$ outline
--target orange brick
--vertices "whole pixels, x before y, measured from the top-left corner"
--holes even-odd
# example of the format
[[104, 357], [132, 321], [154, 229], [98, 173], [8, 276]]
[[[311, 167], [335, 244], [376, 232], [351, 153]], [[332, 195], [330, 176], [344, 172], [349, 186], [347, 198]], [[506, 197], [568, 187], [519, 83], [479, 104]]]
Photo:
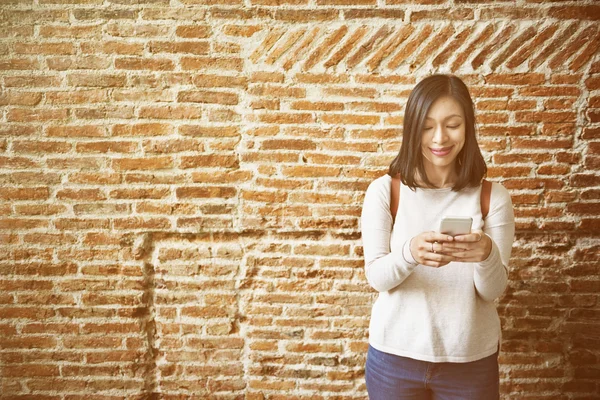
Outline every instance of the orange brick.
[[106, 131], [104, 127], [98, 126], [52, 126], [46, 129], [47, 136], [54, 137], [97, 137], [106, 136]]
[[112, 159], [112, 167], [116, 170], [151, 170], [168, 169], [173, 167], [173, 161], [171, 157], [148, 157], [144, 158], [118, 158]]
[[18, 338], [4, 338], [0, 339], [0, 343], [3, 349], [14, 348], [52, 348], [56, 347], [57, 343], [56, 338], [47, 336], [28, 336], [30, 335]]
[[239, 166], [237, 157], [229, 155], [223, 155], [207, 154], [209, 155], [185, 156], [181, 156], [180, 168], [187, 168], [210, 167], [232, 168]]
[[65, 189], [63, 190], [59, 190], [56, 194], [56, 198], [62, 200], [72, 200], [89, 201], [102, 200], [107, 198], [100, 189]]
[[5, 368], [3, 375], [8, 378], [26, 377], [45, 376], [49, 377], [52, 376], [60, 376], [59, 365], [44, 365], [38, 364], [36, 365], [16, 365]]
[[236, 189], [229, 187], [184, 187], [176, 189], [176, 194], [178, 198], [227, 198], [232, 197], [236, 195]]
[[43, 200], [48, 199], [49, 195], [48, 187], [40, 187], [36, 188], [0, 188], [0, 199], [5, 200]]

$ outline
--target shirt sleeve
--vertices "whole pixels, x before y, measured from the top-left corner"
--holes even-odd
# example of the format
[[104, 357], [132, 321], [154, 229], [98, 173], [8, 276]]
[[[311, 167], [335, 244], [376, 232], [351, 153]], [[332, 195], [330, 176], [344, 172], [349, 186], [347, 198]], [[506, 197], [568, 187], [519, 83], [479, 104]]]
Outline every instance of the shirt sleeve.
[[392, 217], [390, 209], [390, 179], [383, 177], [372, 182], [366, 190], [361, 216], [361, 232], [365, 262], [365, 274], [369, 285], [379, 292], [387, 291], [397, 286], [411, 274], [417, 264], [408, 262], [403, 256], [403, 248], [390, 249], [390, 241], [392, 226]]
[[493, 183], [490, 202], [490, 210], [484, 224], [484, 233], [492, 239], [492, 249], [487, 259], [475, 264], [474, 279], [475, 287], [481, 298], [487, 301], [493, 301], [501, 295], [506, 288], [508, 281], [508, 268], [514, 237], [515, 230], [514, 213], [512, 203], [509, 192], [501, 185], [497, 183]]

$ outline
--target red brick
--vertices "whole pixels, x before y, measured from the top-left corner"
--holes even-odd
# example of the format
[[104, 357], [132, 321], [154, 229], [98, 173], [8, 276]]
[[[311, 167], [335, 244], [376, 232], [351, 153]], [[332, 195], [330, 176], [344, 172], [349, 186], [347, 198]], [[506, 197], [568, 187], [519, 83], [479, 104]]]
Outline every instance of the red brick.
[[600, 203], [595, 202], [593, 203], [571, 203], [567, 205], [566, 210], [569, 213], [573, 214], [582, 215], [589, 214], [596, 215], [600, 214]]
[[557, 202], [570, 202], [575, 200], [577, 196], [575, 192], [555, 191], [547, 191], [544, 197], [546, 201], [550, 203]]
[[599, 157], [587, 156], [589, 157], [585, 157], [585, 160], [584, 165], [587, 170], [600, 170], [600, 157]]
[[507, 154], [494, 154], [493, 159], [495, 164], [525, 163], [532, 162], [538, 164], [551, 161], [553, 157], [552, 154], [546, 153], [509, 153]]
[[573, 54], [581, 49], [581, 47], [590, 42], [593, 36], [596, 32], [596, 27], [592, 25], [587, 27], [582, 31], [572, 40], [568, 41], [566, 45], [552, 58], [548, 64], [550, 68], [555, 69], [563, 65], [565, 61], [570, 58]]
[[[517, 399], [595, 399], [599, 339], [592, 334], [598, 326], [597, 249], [592, 240], [600, 228], [598, 213], [600, 154], [600, 96], [600, 61], [592, 59], [600, 45], [598, 28], [588, 18], [573, 18], [589, 6], [527, 0], [522, 7], [479, 0], [457, 0], [458, 11], [450, 16], [507, 16], [513, 23], [439, 24], [449, 2], [440, 0], [392, 0], [393, 9], [298, 10], [215, 8], [210, 16], [221, 20], [222, 41], [212, 41], [214, 24], [206, 24], [207, 9], [168, 10], [167, 0], [155, 0], [153, 8], [101, 10], [92, 8], [67, 10], [56, 2], [49, 10], [7, 8], [2, 15], [10, 22], [0, 28], [0, 53], [25, 52], [29, 58], [7, 57], [0, 66], [11, 73], [2, 77], [5, 124], [0, 130], [0, 326], [1, 362], [10, 373], [1, 384], [4, 396], [83, 399], [83, 393], [110, 393], [114, 397], [141, 389], [151, 373], [162, 378], [155, 383], [166, 391], [178, 391], [182, 380], [197, 397], [237, 397], [248, 384], [248, 399], [354, 399], [367, 393], [364, 385], [351, 382], [362, 375], [372, 292], [366, 282], [359, 228], [360, 202], [370, 181], [383, 175], [402, 143], [403, 106], [417, 79], [409, 73], [377, 73], [378, 68], [434, 66], [456, 72], [465, 61], [490, 68], [462, 74], [478, 110], [478, 140], [489, 168], [489, 176], [509, 189], [516, 215], [516, 238], [510, 263], [509, 285], [499, 304], [504, 339], [501, 371], [502, 395]], [[274, 39], [255, 49], [252, 61], [244, 59], [237, 39], [256, 37]], [[399, 21], [406, 17], [431, 24], [376, 27], [361, 24], [365, 17]], [[558, 24], [522, 26], [522, 21], [564, 9]], [[243, 72], [247, 62], [282, 67], [284, 71]], [[361, 23], [329, 31], [325, 23], [341, 17]], [[251, 380], [244, 379], [239, 360], [242, 350], [247, 348]], [[265, 17], [293, 24], [279, 29], [251, 21]], [[61, 54], [37, 60], [34, 54], [72, 52], [74, 36], [81, 54]], [[68, 26], [69, 15], [76, 21], [113, 21], [104, 25]], [[116, 55], [117, 68], [131, 68], [126, 75], [105, 70]], [[329, 67], [365, 66], [363, 74]], [[163, 363], [153, 370], [151, 345]], [[236, 290], [235, 278], [244, 262], [245, 275]], [[275, 1], [262, 1], [262, 6], [278, 6]], [[315, 26], [294, 26], [304, 20]], [[327, 71], [309, 68], [320, 63]], [[145, 49], [159, 57], [148, 59]]]
[[[538, 9], [534, 8], [526, 8], [528, 9], [513, 7], [490, 7], [482, 10], [481, 17], [487, 19], [498, 19], [502, 18], [521, 19], [534, 19], [542, 17], [542, 15]], [[460, 0], [463, 1], [469, 1], [467, 2], [476, 1], [477, 3], [477, 0]]]
[[545, 78], [544, 74], [534, 73], [518, 73], [506, 74], [492, 73], [485, 76], [485, 82], [489, 84], [512, 85], [510, 86], [519, 85], [535, 85], [540, 84], [545, 82]]
[[596, 90], [600, 89], [600, 74], [596, 74], [591, 76], [585, 80], [585, 85], [588, 90]]
[[569, 110], [573, 109], [575, 104], [576, 98], [570, 98], [568, 99], [549, 99], [544, 101], [544, 108], [548, 110]]
[[564, 210], [561, 208], [541, 207], [538, 206], [533, 208], [519, 208], [515, 209], [515, 217], [520, 218], [551, 218], [558, 217], [564, 215]]
[[600, 110], [587, 110], [586, 116], [588, 121], [592, 122], [590, 123], [595, 123], [600, 122]]
[[569, 285], [571, 290], [574, 292], [586, 292], [597, 293], [600, 288], [600, 281], [596, 280], [572, 280]]
[[473, 51], [478, 48], [480, 43], [484, 43], [494, 32], [495, 28], [493, 24], [488, 24], [484, 28], [475, 40], [470, 43], [462, 52], [458, 54], [451, 66], [451, 70], [454, 71], [458, 70], [464, 63]]
[[593, 232], [591, 233], [597, 232], [600, 228], [600, 218], [582, 218], [580, 224], [578, 225], [580, 230], [584, 232]]
[[516, 138], [512, 139], [514, 149], [567, 149], [572, 148], [573, 144], [573, 138], [533, 138], [529, 139]]
[[550, 7], [548, 10], [548, 16], [559, 19], [567, 19], [590, 20], [596, 20], [600, 19], [600, 6], [590, 5], [583, 6], [562, 6]]
[[561, 136], [565, 135], [570, 136], [574, 136], [577, 129], [576, 124], [572, 123], [544, 123], [541, 130], [541, 135], [546, 136]]
[[571, 168], [567, 165], [558, 165], [554, 164], [556, 165], [545, 165], [538, 167], [537, 172], [538, 174], [543, 175], [564, 175], [570, 173]]
[[547, 97], [562, 96], [571, 96], [576, 97], [581, 94], [581, 90], [576, 86], [536, 86], [530, 85], [519, 88], [519, 93], [524, 96], [543, 96]]
[[533, 122], [537, 123], [542, 122], [549, 122], [551, 123], [576, 121], [576, 114], [572, 112], [547, 112], [542, 111], [538, 112], [515, 112], [515, 118], [517, 122]]
[[511, 196], [512, 201], [514, 205], [525, 204], [539, 204], [541, 196], [537, 194], [517, 194]]
[[570, 181], [570, 185], [576, 187], [581, 187], [600, 186], [600, 177], [596, 174], [581, 173], [579, 174], [575, 174], [571, 176]]
[[494, 167], [490, 166], [488, 169], [488, 178], [503, 177], [511, 177], [528, 176], [531, 172], [531, 167], [522, 166], [516, 167]]
[[[500, 47], [505, 44], [505, 42], [511, 38], [515, 29], [515, 25], [508, 25], [504, 27], [500, 33], [494, 37], [493, 41], [488, 44], [483, 50], [478, 53], [472, 61], [471, 65], [474, 70], [478, 69], [492, 53]], [[487, 10], [488, 16], [494, 15], [488, 13], [492, 10]]]
[[562, 163], [575, 164], [579, 163], [581, 159], [581, 154], [579, 153], [563, 152], [556, 152], [555, 154], [556, 160], [557, 162]]

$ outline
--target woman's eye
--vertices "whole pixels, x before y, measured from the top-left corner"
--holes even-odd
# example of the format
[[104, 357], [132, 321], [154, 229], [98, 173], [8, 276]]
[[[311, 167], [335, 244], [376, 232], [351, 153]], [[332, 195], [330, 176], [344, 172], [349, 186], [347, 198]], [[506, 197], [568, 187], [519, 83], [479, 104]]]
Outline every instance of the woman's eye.
[[424, 130], [428, 130], [433, 129], [432, 127], [425, 127]]
[[457, 125], [453, 126], [448, 126], [448, 128], [455, 129], [459, 127], [461, 125]]

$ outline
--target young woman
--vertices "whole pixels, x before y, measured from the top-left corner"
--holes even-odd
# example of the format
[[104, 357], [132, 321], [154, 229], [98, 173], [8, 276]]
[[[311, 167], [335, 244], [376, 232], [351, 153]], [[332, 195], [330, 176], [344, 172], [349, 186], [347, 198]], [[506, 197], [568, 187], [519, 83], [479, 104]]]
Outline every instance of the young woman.
[[[487, 217], [483, 220], [480, 203], [481, 186], [487, 169], [476, 140], [474, 106], [466, 85], [456, 76], [435, 74], [420, 81], [411, 92], [405, 110], [402, 145], [387, 174], [375, 179], [366, 190], [361, 218], [361, 226], [367, 281], [379, 294], [373, 306], [369, 329], [369, 344], [365, 372], [366, 385], [370, 400], [413, 399], [470, 399], [490, 400], [499, 398], [498, 354], [501, 340], [500, 322], [494, 303], [507, 286], [508, 266], [514, 235], [514, 217], [510, 195], [502, 185], [493, 182]], [[438, 232], [443, 215], [472, 217], [471, 233], [452, 237]], [[401, 177], [399, 204], [394, 224], [390, 209], [391, 178], [397, 174]]]

